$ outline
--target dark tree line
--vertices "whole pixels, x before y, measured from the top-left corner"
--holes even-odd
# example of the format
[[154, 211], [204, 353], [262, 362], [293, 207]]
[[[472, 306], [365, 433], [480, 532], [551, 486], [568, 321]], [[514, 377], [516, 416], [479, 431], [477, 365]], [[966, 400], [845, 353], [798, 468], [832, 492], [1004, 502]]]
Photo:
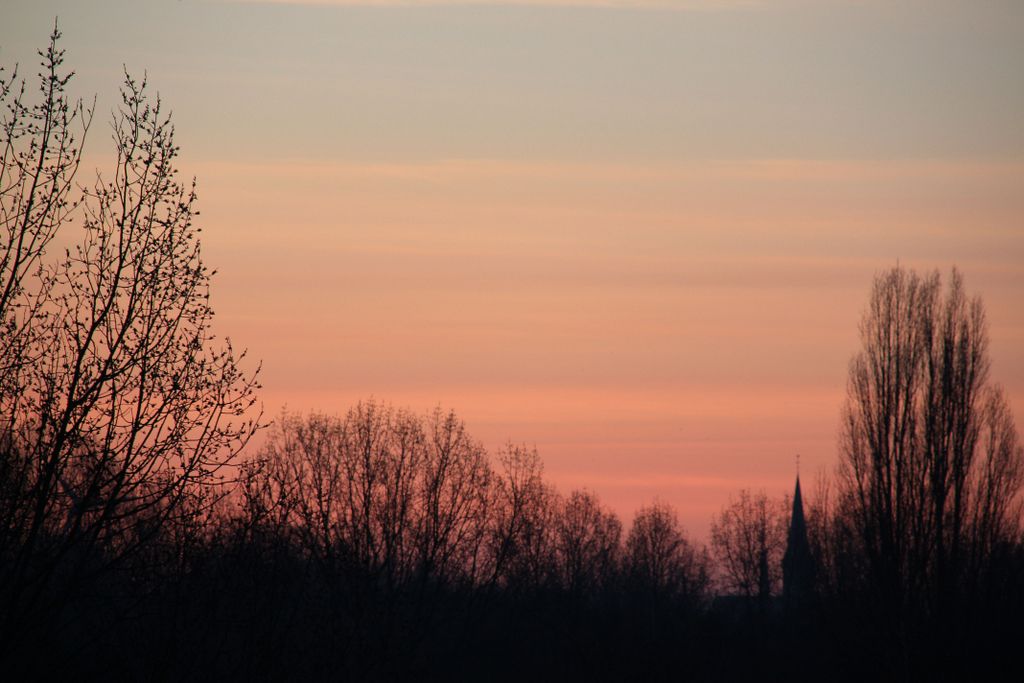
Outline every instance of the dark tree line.
[[949, 282], [897, 267], [878, 276], [861, 324], [862, 349], [851, 362], [836, 476], [823, 475], [811, 497], [778, 498], [742, 490], [713, 521], [710, 549], [686, 536], [672, 507], [656, 502], [638, 511], [628, 527], [588, 490], [561, 494], [546, 482], [536, 450], [512, 444], [489, 454], [450, 411], [420, 415], [374, 402], [359, 403], [342, 415], [284, 413], [269, 426], [259, 448], [243, 449], [264, 423], [255, 407], [256, 373], [245, 371], [230, 344], [211, 335], [210, 269], [201, 260], [193, 184], [179, 181], [171, 120], [142, 83], [127, 75], [112, 126], [116, 164], [89, 186], [75, 181], [94, 108], [72, 98], [55, 29], [34, 92], [16, 72], [1, 72], [0, 289], [0, 671], [13, 680], [58, 677], [193, 680], [651, 679], [838, 678], [957, 679], [982, 675], [1011, 660], [1024, 611], [1024, 541], [1021, 534], [1024, 457], [1005, 397], [990, 380], [984, 309], [954, 270]]
[[[535, 663], [565, 657], [565, 666], [587, 666], [604, 655], [591, 640], [599, 624], [609, 645], [621, 636], [625, 618], [651, 637], [683, 627], [682, 616], [697, 617], [709, 599], [710, 563], [705, 553], [686, 538], [672, 509], [659, 503], [641, 510], [624, 538], [621, 521], [591, 493], [577, 490], [564, 498], [544, 482], [537, 452], [509, 444], [492, 461], [454, 414], [438, 411], [423, 417], [372, 402], [357, 405], [343, 417], [282, 415], [272, 427], [266, 444], [244, 468], [237, 500], [226, 503], [226, 525], [214, 529], [218, 547], [259, 548], [254, 563], [274, 556], [296, 570], [293, 598], [307, 590], [316, 590], [315, 605], [291, 598], [269, 611], [294, 614], [298, 629], [278, 634], [285, 642], [314, 621], [328, 624], [336, 636], [325, 649], [332, 670], [354, 678], [416, 676], [499, 662], [511, 636], [532, 646], [501, 666], [528, 676]], [[552, 650], [571, 644], [576, 653]]]

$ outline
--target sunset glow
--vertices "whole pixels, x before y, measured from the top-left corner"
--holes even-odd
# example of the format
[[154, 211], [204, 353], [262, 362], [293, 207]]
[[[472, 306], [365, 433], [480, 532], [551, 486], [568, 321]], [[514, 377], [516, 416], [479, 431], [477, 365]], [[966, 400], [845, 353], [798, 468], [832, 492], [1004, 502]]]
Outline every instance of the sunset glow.
[[655, 498], [677, 507], [685, 528], [705, 539], [712, 515], [740, 488], [764, 489], [774, 497], [791, 490], [797, 453], [806, 475], [833, 469], [849, 359], [859, 346], [857, 327], [875, 274], [899, 263], [922, 270], [959, 268], [988, 311], [993, 378], [1004, 386], [1018, 424], [1024, 412], [1024, 92], [1024, 13], [1011, 3], [759, 2], [299, 2], [76, 3], [13, 0], [0, 9], [0, 57], [34, 69], [35, 50], [59, 15], [81, 94], [100, 92], [84, 168], [100, 165], [121, 65], [147, 76], [175, 113], [183, 174], [197, 176], [205, 261], [218, 270], [213, 291], [217, 330], [262, 362], [262, 402], [269, 417], [283, 409], [337, 413], [368, 397], [423, 413], [439, 405], [454, 410], [492, 453], [509, 441], [538, 447], [548, 478], [563, 492], [587, 487], [626, 519]]

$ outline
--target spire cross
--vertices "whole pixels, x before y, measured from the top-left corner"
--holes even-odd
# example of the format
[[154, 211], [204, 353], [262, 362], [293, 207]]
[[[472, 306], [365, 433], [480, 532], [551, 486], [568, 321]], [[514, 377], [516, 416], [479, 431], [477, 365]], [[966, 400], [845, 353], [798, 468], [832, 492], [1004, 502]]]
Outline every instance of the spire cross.
[[799, 476], [800, 470], [800, 454], [796, 454], [796, 466], [797, 476]]

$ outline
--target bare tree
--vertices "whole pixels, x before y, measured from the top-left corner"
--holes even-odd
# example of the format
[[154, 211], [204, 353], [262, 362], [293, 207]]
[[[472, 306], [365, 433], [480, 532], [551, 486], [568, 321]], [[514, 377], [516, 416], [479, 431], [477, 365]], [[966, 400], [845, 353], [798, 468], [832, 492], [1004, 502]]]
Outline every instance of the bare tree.
[[468, 434], [463, 423], [453, 413], [436, 410], [425, 417], [370, 401], [357, 404], [342, 418], [315, 414], [305, 417], [283, 413], [244, 478], [243, 528], [266, 528], [283, 538], [292, 538], [301, 555], [313, 568], [314, 584], [322, 586], [329, 608], [329, 623], [341, 632], [349, 647], [342, 648], [354, 675], [365, 671], [360, 667], [400, 666], [399, 659], [415, 656], [416, 644], [425, 641], [445, 605], [455, 610], [455, 594], [466, 595], [494, 576], [491, 514], [493, 473], [484, 448]]
[[471, 584], [483, 577], [488, 563], [485, 556], [488, 531], [488, 513], [493, 475], [485, 449], [467, 433], [463, 422], [452, 412], [444, 413], [437, 408], [427, 419], [428, 438], [419, 493], [417, 530], [418, 562], [420, 575], [426, 579], [441, 576], [451, 581], [462, 580]]
[[558, 568], [560, 584], [573, 595], [582, 596], [593, 595], [609, 584], [618, 571], [621, 560], [621, 548], [622, 526], [616, 515], [603, 507], [595, 494], [585, 491], [574, 491], [563, 501], [556, 519], [556, 539]]
[[696, 605], [704, 601], [710, 582], [710, 563], [706, 550], [694, 546], [684, 535], [679, 525], [677, 515], [671, 507], [663, 503], [655, 503], [638, 511], [626, 541], [625, 562], [627, 575], [636, 587], [653, 598]]
[[[64, 94], [72, 75], [62, 71], [63, 56], [56, 28], [42, 59], [38, 101], [31, 103], [23, 81], [10, 77], [1, 85], [5, 109], [0, 176], [0, 236], [7, 247], [0, 263], [0, 368], [0, 408], [3, 455], [0, 541], [2, 618], [6, 633], [21, 633], [21, 623], [48, 604], [63, 605], [85, 580], [128, 557], [188, 511], [201, 512], [185, 501], [209, 500], [199, 491], [218, 485], [218, 470], [231, 461], [259, 426], [252, 414], [256, 377], [243, 371], [229, 342], [220, 345], [211, 332], [210, 271], [201, 259], [195, 216], [195, 185], [178, 182], [173, 127], [161, 104], [146, 95], [146, 84], [125, 76], [121, 104], [112, 123], [116, 162], [112, 175], [84, 189], [73, 183], [92, 112]], [[53, 258], [47, 252], [59, 231], [80, 224], [80, 237], [60, 240], [71, 245]]]
[[484, 448], [467, 434], [464, 424], [452, 413], [435, 412], [425, 418], [373, 402], [359, 403], [342, 418], [318, 414], [303, 417], [286, 413], [278, 420], [245, 478], [243, 508], [252, 526], [265, 519], [275, 528], [296, 534], [305, 551], [328, 571], [351, 571], [392, 587], [413, 580], [443, 581], [477, 577], [482, 570], [492, 472]]
[[737, 500], [731, 500], [713, 521], [711, 531], [712, 548], [720, 569], [724, 589], [751, 599], [756, 596], [763, 599], [780, 592], [782, 558], [786, 545], [788, 502], [784, 499], [769, 499], [766, 493], [751, 494], [749, 490], [740, 490]]
[[537, 587], [552, 580], [554, 548], [553, 522], [558, 496], [543, 480], [543, 470], [539, 455], [535, 449], [509, 444], [498, 455], [499, 464], [493, 493], [490, 540], [491, 585], [501, 585], [507, 587]]
[[954, 270], [944, 293], [938, 272], [923, 277], [899, 267], [877, 276], [860, 328], [863, 348], [851, 361], [841, 444], [840, 497], [853, 519], [879, 599], [892, 608], [933, 614], [946, 612], [952, 603], [971, 598], [981, 570], [998, 541], [1018, 538], [1023, 456], [1002, 391], [989, 383], [988, 335], [981, 299], [967, 297], [960, 274]]
[[[18, 79], [16, 66], [8, 75], [0, 66], [0, 103], [4, 109], [2, 151], [0, 158], [0, 222], [4, 252], [0, 261], [0, 323], [4, 332], [0, 339], [0, 392], [9, 401], [19, 391], [20, 372], [33, 360], [28, 354], [35, 320], [50, 313], [46, 306], [46, 291], [25, 291], [29, 284], [41, 285], [42, 258], [60, 228], [70, 221], [81, 200], [74, 183], [82, 152], [82, 144], [92, 120], [92, 108], [85, 108], [81, 100], [71, 100], [64, 91], [73, 74], [62, 72], [64, 52], [56, 46], [61, 34], [54, 28], [47, 51], [39, 53], [42, 59], [39, 88], [41, 97], [35, 103], [29, 100], [24, 79]], [[8, 417], [1, 426], [10, 437], [14, 421]]]

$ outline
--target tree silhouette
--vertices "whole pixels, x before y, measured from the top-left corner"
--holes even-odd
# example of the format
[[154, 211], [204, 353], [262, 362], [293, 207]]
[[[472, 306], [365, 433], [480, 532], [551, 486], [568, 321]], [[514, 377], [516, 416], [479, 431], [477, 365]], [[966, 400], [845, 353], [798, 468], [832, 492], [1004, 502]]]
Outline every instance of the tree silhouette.
[[698, 605], [705, 599], [710, 580], [710, 563], [705, 551], [695, 546], [682, 532], [675, 511], [665, 503], [655, 503], [639, 510], [626, 540], [625, 559], [627, 576], [640, 591], [655, 600], [679, 601], [691, 605]]
[[743, 596], [750, 600], [756, 596], [764, 603], [769, 596], [778, 593], [781, 587], [782, 556], [786, 545], [787, 521], [787, 505], [785, 501], [771, 499], [763, 492], [752, 494], [747, 490], [741, 490], [736, 500], [730, 502], [713, 522], [711, 530], [712, 548], [720, 569], [724, 589]]
[[983, 305], [979, 298], [967, 298], [960, 273], [954, 270], [944, 291], [938, 272], [923, 276], [899, 266], [877, 276], [860, 328], [863, 349], [850, 362], [848, 390], [840, 447], [841, 465], [839, 487], [843, 517], [863, 549], [870, 589], [899, 640], [908, 638], [915, 622], [950, 625], [980, 597], [981, 582], [1005, 544], [1019, 541], [1020, 493], [1024, 478], [1024, 458], [1002, 390], [989, 382], [988, 336]]
[[596, 596], [612, 582], [620, 566], [622, 525], [613, 512], [603, 509], [598, 499], [594, 494], [584, 491], [574, 491], [561, 504], [555, 524], [558, 569], [560, 585], [572, 594], [582, 596]]
[[[0, 637], [9, 649], [33, 635], [28, 625], [44, 623], [101, 574], [122, 567], [165, 528], [205, 513], [220, 468], [233, 459], [259, 425], [248, 413], [254, 402], [255, 376], [242, 372], [230, 343], [220, 346], [210, 331], [209, 270], [200, 257], [194, 187], [177, 181], [173, 127], [158, 98], [148, 98], [145, 84], [126, 75], [112, 129], [116, 159], [112, 175], [81, 188], [74, 182], [92, 112], [65, 94], [72, 75], [65, 71], [56, 27], [44, 53], [36, 101], [14, 72], [3, 81], [2, 169], [0, 173], [0, 236], [7, 246], [0, 267], [0, 368], [0, 446], [3, 450], [0, 486]], [[49, 254], [59, 233], [65, 248]], [[64, 235], [74, 225], [78, 235]]]
[[[712, 521], [712, 557], [683, 533], [674, 508], [658, 502], [640, 509], [628, 531], [593, 492], [577, 490], [563, 496], [547, 481], [538, 450], [509, 443], [491, 456], [453, 412], [416, 413], [373, 401], [360, 402], [341, 415], [282, 413], [259, 449], [244, 459], [236, 456], [260, 426], [253, 412], [256, 379], [211, 332], [210, 272], [201, 258], [194, 186], [178, 181], [173, 126], [144, 85], [127, 75], [112, 126], [116, 165], [87, 188], [75, 183], [93, 110], [65, 94], [70, 80], [54, 29], [35, 91], [13, 72], [1, 71], [0, 264], [0, 668], [8, 678], [326, 680], [648, 680], [827, 677], [856, 679], [983, 678], [1015, 654], [1024, 599], [1024, 541], [1021, 527], [1024, 456], [1005, 396], [990, 380], [985, 311], [954, 269], [944, 289], [940, 276], [895, 268], [877, 276], [861, 326], [862, 349], [850, 363], [837, 478], [821, 480], [805, 519], [798, 481], [791, 524], [788, 502], [743, 490]], [[782, 573], [787, 610], [734, 609], [778, 593]], [[710, 601], [713, 574], [729, 596]]]
[[535, 589], [553, 581], [555, 546], [553, 519], [557, 504], [557, 494], [544, 482], [542, 462], [536, 450], [508, 443], [499, 454], [491, 526], [490, 552], [492, 559], [492, 583], [512, 590]]

